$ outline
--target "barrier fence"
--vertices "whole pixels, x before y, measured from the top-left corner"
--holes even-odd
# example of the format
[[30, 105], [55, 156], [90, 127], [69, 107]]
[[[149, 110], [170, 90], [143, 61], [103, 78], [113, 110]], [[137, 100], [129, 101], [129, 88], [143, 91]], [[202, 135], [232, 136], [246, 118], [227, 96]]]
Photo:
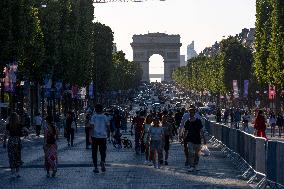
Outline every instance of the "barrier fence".
[[[263, 138], [253, 136], [238, 129], [231, 128], [223, 124], [207, 121], [209, 120], [204, 119], [203, 121], [205, 128], [209, 134], [213, 136], [215, 141], [224, 147], [224, 152], [229, 151], [240, 156], [243, 161], [253, 170], [254, 174], [251, 175], [254, 179], [257, 174], [263, 175], [265, 179], [265, 182], [273, 183], [276, 188], [283, 187], [284, 183], [284, 143], [279, 141], [268, 141]], [[236, 160], [241, 158], [231, 155], [227, 155]], [[238, 165], [244, 168], [244, 165]], [[248, 172], [244, 174], [248, 174]]]

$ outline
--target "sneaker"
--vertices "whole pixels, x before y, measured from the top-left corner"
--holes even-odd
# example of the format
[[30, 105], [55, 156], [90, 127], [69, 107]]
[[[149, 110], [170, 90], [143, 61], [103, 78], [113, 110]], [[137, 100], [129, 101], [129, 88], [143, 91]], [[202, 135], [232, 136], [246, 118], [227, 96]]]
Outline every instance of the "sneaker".
[[163, 163], [166, 165], [168, 165], [168, 162], [166, 161]]
[[95, 173], [99, 173], [99, 172], [98, 168], [94, 168], [93, 172]]
[[104, 162], [101, 162], [101, 171], [104, 172], [106, 171], [105, 164]]
[[148, 159], [147, 161], [146, 159], [144, 162], [144, 165], [148, 165], [149, 163]]
[[154, 164], [154, 168], [157, 169], [158, 169], [158, 165], [156, 164]]
[[188, 172], [194, 172], [195, 170], [195, 168], [194, 167], [190, 167], [188, 170]]
[[157, 169], [160, 169], [161, 167], [161, 166], [158, 162]]

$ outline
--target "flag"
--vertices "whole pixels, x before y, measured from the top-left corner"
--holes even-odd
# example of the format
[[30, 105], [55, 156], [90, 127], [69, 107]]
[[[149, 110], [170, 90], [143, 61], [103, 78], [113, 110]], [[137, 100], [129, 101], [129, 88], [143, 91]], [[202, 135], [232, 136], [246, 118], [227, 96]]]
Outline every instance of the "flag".
[[61, 96], [62, 86], [62, 82], [56, 82], [55, 87], [56, 88], [56, 92], [55, 96], [56, 98], [60, 98]]
[[237, 80], [233, 80], [233, 92], [234, 98], [239, 98], [238, 89], [238, 85]]
[[92, 98], [94, 97], [94, 85], [92, 80], [89, 86], [89, 97]]
[[275, 98], [276, 92], [276, 87], [273, 85], [269, 85], [269, 100], [273, 100]]
[[244, 80], [244, 95], [243, 93], [244, 98], [247, 98], [248, 96], [248, 90], [249, 84], [249, 80]]

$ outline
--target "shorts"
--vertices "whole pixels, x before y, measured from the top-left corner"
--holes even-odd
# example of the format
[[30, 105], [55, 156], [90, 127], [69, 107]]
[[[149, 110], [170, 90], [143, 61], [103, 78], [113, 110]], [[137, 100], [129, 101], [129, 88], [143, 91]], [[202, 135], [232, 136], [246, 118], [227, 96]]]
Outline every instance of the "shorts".
[[198, 154], [199, 157], [200, 155], [202, 145], [200, 144], [194, 144], [190, 142], [188, 142], [188, 150], [189, 154]]

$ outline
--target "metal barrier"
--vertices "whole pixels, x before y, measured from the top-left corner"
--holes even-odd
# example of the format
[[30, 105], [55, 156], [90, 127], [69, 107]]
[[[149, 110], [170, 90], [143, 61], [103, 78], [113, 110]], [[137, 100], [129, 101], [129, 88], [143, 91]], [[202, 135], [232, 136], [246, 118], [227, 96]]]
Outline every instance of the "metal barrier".
[[212, 137], [210, 140], [214, 145], [220, 147], [225, 156], [230, 159], [237, 168], [243, 172], [243, 177], [249, 180], [248, 182], [251, 183], [256, 180], [260, 181], [257, 186], [257, 188], [266, 188], [268, 185], [271, 188], [282, 188], [284, 184], [284, 176], [283, 172], [284, 168], [284, 158], [282, 157], [284, 153], [284, 143], [277, 141], [267, 141], [263, 138], [256, 137], [252, 135], [239, 130], [240, 129], [231, 128], [225, 125], [219, 123], [211, 122], [205, 119], [204, 120], [205, 128]]

